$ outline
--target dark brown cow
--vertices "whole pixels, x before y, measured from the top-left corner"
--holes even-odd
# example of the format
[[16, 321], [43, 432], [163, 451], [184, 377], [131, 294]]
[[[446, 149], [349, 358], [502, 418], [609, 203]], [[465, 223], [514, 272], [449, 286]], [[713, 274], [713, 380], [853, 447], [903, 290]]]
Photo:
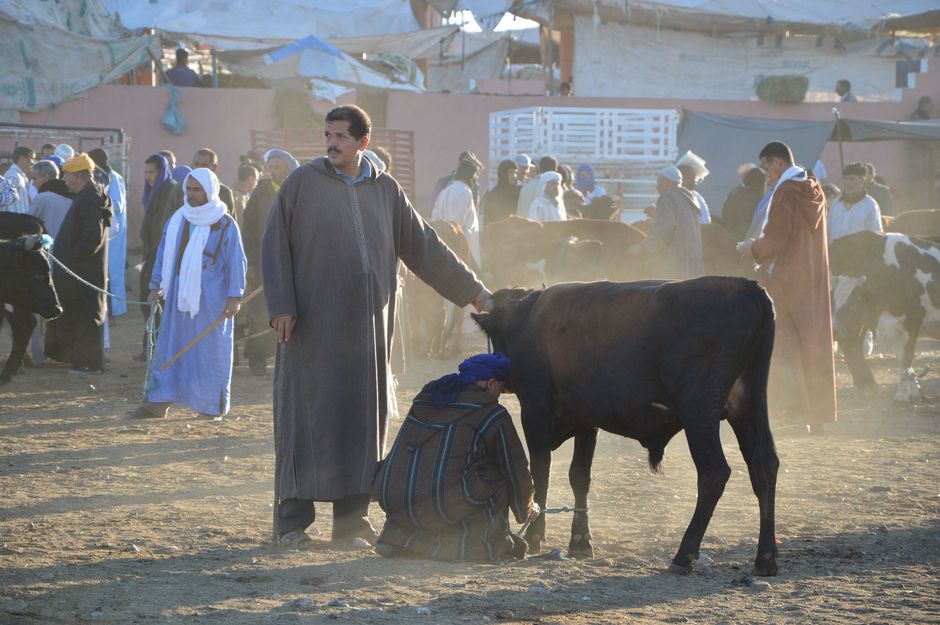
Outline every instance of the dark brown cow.
[[[498, 286], [535, 286], [571, 278], [567, 275], [569, 270], [591, 279], [607, 278], [618, 280], [629, 280], [639, 277], [636, 261], [626, 258], [626, 251], [645, 236], [630, 225], [615, 221], [580, 219], [552, 222], [539, 222], [513, 216], [485, 227], [481, 243], [484, 268], [491, 276], [491, 283]], [[600, 245], [599, 261], [593, 268], [570, 268], [563, 270], [556, 264], [561, 274], [549, 275], [546, 267], [548, 259], [569, 252], [559, 247], [571, 247], [572, 239], [581, 242], [595, 242]], [[596, 243], [591, 243], [588, 247], [596, 247]]]
[[940, 210], [934, 209], [920, 210], [907, 211], [893, 217], [885, 218], [885, 231], [889, 232], [903, 234], [940, 243]]
[[[650, 467], [657, 471], [669, 440], [683, 429], [698, 473], [698, 498], [693, 516], [669, 570], [688, 574], [716, 505], [731, 474], [720, 441], [720, 421], [727, 420], [734, 432], [747, 465], [760, 510], [760, 529], [754, 575], [774, 575], [777, 571], [774, 526], [774, 499], [778, 464], [767, 413], [767, 380], [774, 337], [773, 302], [757, 283], [740, 278], [706, 277], [684, 281], [669, 281], [568, 283], [529, 293], [499, 291], [486, 305], [488, 313], [471, 315], [493, 342], [494, 349], [507, 355], [511, 363], [510, 389], [517, 395], [532, 468], [536, 501], [544, 508], [547, 496], [552, 450], [574, 437], [574, 453], [569, 472], [576, 508], [569, 545], [571, 555], [591, 557], [593, 549], [587, 511], [592, 461], [599, 429], [638, 440], [648, 450]], [[545, 532], [544, 514], [526, 532], [531, 551], [539, 551]]]
[[[20, 371], [28, 343], [36, 323], [32, 313], [37, 313], [49, 320], [62, 313], [52, 282], [49, 261], [41, 251], [42, 237], [46, 232], [42, 221], [30, 215], [5, 212], [0, 212], [0, 240], [4, 241], [0, 259], [0, 326], [5, 317], [10, 325], [13, 340], [10, 355], [0, 373], [0, 384], [10, 381], [13, 375]], [[6, 310], [5, 304], [13, 305], [12, 312]]]
[[706, 275], [743, 277], [750, 278], [756, 278], [756, 271], [753, 262], [742, 258], [736, 247], [737, 241], [724, 226], [714, 222], [701, 225], [704, 270]]

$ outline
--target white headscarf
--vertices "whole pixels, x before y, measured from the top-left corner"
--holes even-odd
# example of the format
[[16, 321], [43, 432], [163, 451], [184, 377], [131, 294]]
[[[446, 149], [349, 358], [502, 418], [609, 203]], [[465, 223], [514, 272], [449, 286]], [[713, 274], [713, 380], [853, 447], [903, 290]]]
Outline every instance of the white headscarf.
[[202, 257], [210, 232], [210, 226], [219, 221], [227, 212], [227, 207], [219, 198], [220, 184], [215, 174], [207, 168], [196, 168], [184, 180], [184, 193], [189, 179], [193, 178], [206, 191], [207, 203], [197, 206], [192, 206], [187, 195], [181, 208], [175, 212], [170, 219], [166, 230], [163, 256], [161, 288], [164, 294], [168, 294], [175, 276], [176, 259], [178, 255], [178, 244], [184, 221], [195, 226], [184, 251], [180, 271], [180, 280], [177, 301], [177, 307], [180, 312], [189, 313], [192, 319], [200, 312]]
[[561, 188], [561, 184], [563, 180], [562, 176], [557, 172], [553, 171], [549, 171], [541, 174], [539, 178], [540, 182], [540, 197], [545, 197], [545, 189], [550, 181], [557, 181], [559, 184], [559, 188], [557, 193], [553, 198], [555, 202], [562, 204], [563, 202], [563, 192]]
[[63, 162], [67, 161], [71, 158], [76, 155], [74, 148], [67, 144], [62, 143], [57, 146], [54, 151], [54, 155], [62, 159]]

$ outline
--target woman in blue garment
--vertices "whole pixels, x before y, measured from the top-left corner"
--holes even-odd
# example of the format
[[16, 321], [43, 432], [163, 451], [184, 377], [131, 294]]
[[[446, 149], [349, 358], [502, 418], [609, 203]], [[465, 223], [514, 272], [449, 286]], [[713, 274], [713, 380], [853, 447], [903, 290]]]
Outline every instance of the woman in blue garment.
[[[164, 307], [154, 358], [151, 366], [152, 378], [144, 402], [131, 416], [140, 418], [165, 417], [172, 403], [182, 404], [207, 417], [219, 417], [229, 410], [234, 338], [234, 316], [238, 312], [245, 287], [246, 260], [238, 227], [219, 196], [220, 183], [211, 169], [199, 168], [191, 172], [184, 182], [185, 203], [167, 222], [157, 253], [150, 285], [150, 300], [162, 302]], [[221, 316], [226, 319], [165, 370], [162, 365]]]

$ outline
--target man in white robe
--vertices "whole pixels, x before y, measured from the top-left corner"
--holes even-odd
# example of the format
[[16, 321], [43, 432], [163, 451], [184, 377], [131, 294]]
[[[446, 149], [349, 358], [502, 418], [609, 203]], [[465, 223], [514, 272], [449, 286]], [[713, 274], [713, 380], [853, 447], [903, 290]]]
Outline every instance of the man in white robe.
[[463, 160], [459, 165], [455, 173], [453, 182], [443, 189], [436, 199], [431, 216], [432, 221], [449, 221], [459, 223], [467, 239], [471, 253], [478, 266], [480, 262], [480, 230], [478, 213], [474, 201], [472, 189], [479, 172], [479, 167], [471, 161]]
[[526, 216], [530, 219], [536, 221], [564, 221], [568, 218], [561, 190], [562, 176], [556, 172], [546, 172], [540, 175], [541, 193], [532, 203]]

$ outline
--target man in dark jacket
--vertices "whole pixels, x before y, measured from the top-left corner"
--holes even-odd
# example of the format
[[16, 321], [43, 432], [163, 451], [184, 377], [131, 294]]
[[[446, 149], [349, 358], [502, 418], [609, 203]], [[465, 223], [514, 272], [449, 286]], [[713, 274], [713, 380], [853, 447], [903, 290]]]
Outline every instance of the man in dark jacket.
[[744, 175], [741, 185], [731, 190], [723, 206], [721, 222], [737, 242], [746, 238], [758, 204], [764, 195], [765, 173], [761, 168], [756, 166], [749, 169]]
[[[264, 154], [266, 176], [261, 179], [248, 200], [244, 213], [243, 222], [240, 226], [248, 264], [247, 283], [247, 291], [250, 292], [261, 285], [261, 241], [267, 219], [281, 186], [291, 172], [299, 167], [298, 161], [288, 152], [278, 149], [272, 149]], [[263, 298], [256, 298], [245, 306], [244, 315], [248, 320], [248, 330], [250, 338], [246, 341], [244, 354], [249, 363], [250, 371], [256, 375], [263, 375], [267, 369], [267, 360], [275, 355], [276, 341], [272, 334], [257, 335], [270, 328], [267, 309]]]
[[[93, 180], [95, 164], [87, 154], [80, 153], [68, 160], [63, 167], [65, 182], [75, 198], [59, 229], [52, 253], [76, 274], [99, 289], [104, 289], [106, 284], [108, 231], [113, 214], [107, 191]], [[57, 265], [53, 269], [54, 284], [63, 308], [63, 314], [49, 323], [46, 333], [45, 352], [47, 356], [58, 361], [71, 363], [75, 373], [101, 372], [104, 368], [104, 326], [106, 310], [106, 298], [104, 293], [78, 281]]]

